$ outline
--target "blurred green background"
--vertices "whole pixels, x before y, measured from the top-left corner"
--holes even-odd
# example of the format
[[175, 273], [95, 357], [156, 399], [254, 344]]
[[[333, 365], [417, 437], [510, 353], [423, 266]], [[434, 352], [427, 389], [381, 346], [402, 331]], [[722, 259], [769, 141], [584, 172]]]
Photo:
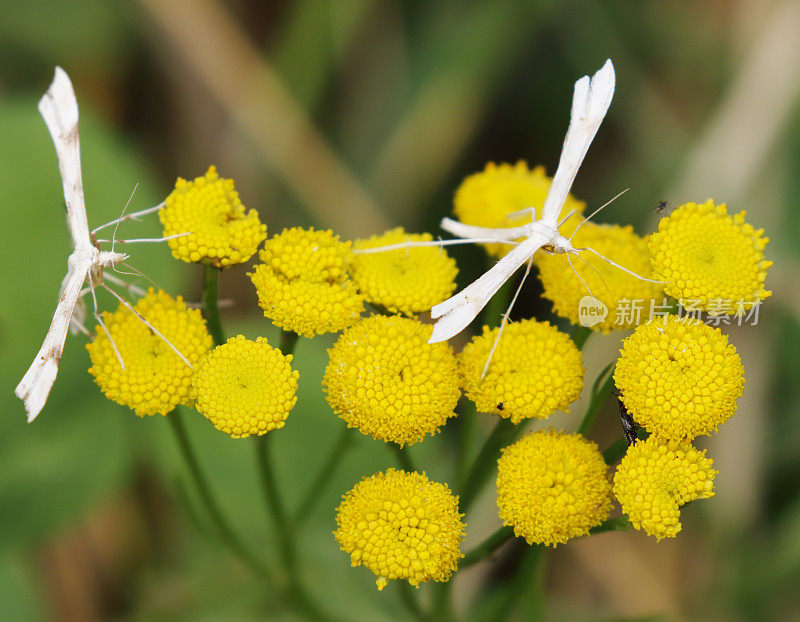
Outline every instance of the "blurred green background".
[[[4, 388], [0, 424], [0, 620], [208, 620], [295, 619], [216, 542], [193, 496], [165, 419], [141, 419], [105, 400], [90, 379], [83, 337], [69, 337], [57, 383], [40, 418], [28, 426], [13, 389], [38, 348], [53, 311], [69, 248], [55, 154], [36, 105], [58, 63], [70, 73], [79, 99], [84, 180], [90, 225], [116, 218], [138, 182], [131, 209], [153, 206], [169, 193], [176, 177], [201, 176], [210, 163], [235, 181], [245, 205], [257, 209], [273, 234], [289, 224], [331, 227], [346, 238], [379, 232], [392, 225], [435, 232], [461, 179], [491, 160], [544, 164], [552, 175], [563, 139], [574, 80], [612, 58], [618, 71], [615, 100], [574, 186], [574, 194], [595, 208], [624, 188], [631, 188], [600, 219], [633, 224], [641, 235], [653, 230], [657, 202], [724, 201], [770, 235], [768, 287], [775, 293], [761, 309], [760, 324], [730, 331], [746, 368], [747, 384], [737, 415], [705, 444], [720, 471], [715, 498], [684, 510], [684, 530], [676, 540], [659, 543], [639, 533], [611, 533], [573, 542], [548, 555], [546, 615], [551, 619], [666, 619], [731, 620], [800, 619], [800, 289], [791, 275], [800, 264], [795, 235], [800, 233], [800, 3], [793, 0], [634, 2], [319, 0], [260, 2], [253, 0], [6, 0], [0, 3], [0, 245], [3, 294], [0, 298], [0, 377]], [[382, 444], [358, 437], [302, 533], [302, 562], [314, 595], [343, 620], [405, 620], [395, 585], [378, 594], [370, 572], [352, 568], [331, 537], [336, 499], [362, 476], [394, 464]], [[342, 426], [319, 394], [328, 338], [301, 341], [295, 356], [301, 383], [299, 404], [275, 440], [280, 480], [290, 502], [297, 502]], [[219, 434], [200, 415], [187, 415], [190, 433], [225, 510], [255, 549], [276, 564], [276, 545], [253, 475], [253, 444]], [[221, 297], [234, 301], [223, 313], [227, 332], [274, 337], [241, 267], [223, 274]], [[135, 265], [172, 294], [199, 301], [202, 276], [196, 267], [177, 264], [161, 246], [135, 249]], [[456, 608], [471, 618], [470, 596], [502, 578], [503, 568], [485, 563], [457, 576]], [[436, 479], [449, 482], [452, 447], [442, 437], [412, 448], [412, 457]], [[615, 355], [622, 334], [594, 337], [585, 351], [589, 380]], [[490, 491], [469, 520], [467, 548], [495, 529], [499, 523]], [[458, 248], [461, 285], [486, 268], [481, 249]], [[532, 279], [516, 313], [547, 313]], [[157, 218], [121, 226], [123, 238], [159, 234]], [[594, 436], [602, 445], [618, 435], [613, 409], [606, 411]], [[582, 411], [579, 405], [550, 423], [570, 428]], [[514, 619], [529, 615], [524, 594]], [[105, 296], [101, 308], [117, 306]]]

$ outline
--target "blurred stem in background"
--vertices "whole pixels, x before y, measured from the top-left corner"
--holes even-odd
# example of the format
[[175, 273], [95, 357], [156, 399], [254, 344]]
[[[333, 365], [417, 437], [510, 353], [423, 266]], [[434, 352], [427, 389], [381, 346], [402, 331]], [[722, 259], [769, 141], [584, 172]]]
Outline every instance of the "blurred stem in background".
[[224, 333], [222, 328], [218, 305], [218, 282], [220, 270], [207, 264], [203, 266], [204, 276], [204, 284], [202, 296], [202, 303], [203, 315], [213, 339], [215, 347], [225, 343]]

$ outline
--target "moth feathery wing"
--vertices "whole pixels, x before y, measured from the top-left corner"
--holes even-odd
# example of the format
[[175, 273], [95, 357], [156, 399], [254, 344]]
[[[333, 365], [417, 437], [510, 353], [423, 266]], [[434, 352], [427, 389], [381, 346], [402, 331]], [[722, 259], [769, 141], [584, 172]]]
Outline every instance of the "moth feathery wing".
[[591, 79], [586, 75], [576, 82], [574, 90], [570, 121], [556, 172], [543, 206], [542, 220], [551, 225], [555, 225], [582, 162], [607, 112], [613, 97], [615, 85], [615, 74], [612, 62], [609, 58], [601, 69], [597, 71]]
[[56, 67], [52, 83], [38, 103], [38, 108], [48, 128], [55, 147], [62, 181], [67, 213], [67, 218], [75, 249], [91, 247], [91, 243], [85, 207], [81, 170], [78, 124], [78, 106], [72, 84], [66, 72], [60, 67]]
[[59, 301], [43, 343], [32, 364], [16, 388], [14, 393], [24, 401], [28, 422], [32, 422], [42, 410], [57, 375], [60, 361], [73, 312], [90, 267], [90, 261], [85, 262], [71, 261], [69, 271], [62, 285], [59, 297]]
[[434, 325], [429, 343], [444, 341], [459, 333], [471, 323], [501, 286], [543, 245], [547, 243], [550, 236], [544, 231], [533, 231], [530, 236], [521, 242], [511, 250], [490, 269], [459, 293], [431, 309], [431, 317], [438, 320]]

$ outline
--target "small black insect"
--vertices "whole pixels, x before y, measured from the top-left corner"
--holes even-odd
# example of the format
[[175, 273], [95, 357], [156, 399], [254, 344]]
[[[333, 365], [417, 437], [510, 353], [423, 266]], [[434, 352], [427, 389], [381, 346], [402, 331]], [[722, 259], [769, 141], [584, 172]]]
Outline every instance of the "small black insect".
[[620, 420], [624, 435], [628, 445], [629, 446], [633, 445], [638, 439], [637, 433], [638, 429], [638, 426], [633, 418], [618, 395], [617, 399], [620, 416]]
[[502, 411], [504, 410], [504, 404], [505, 403], [501, 402], [497, 404], [497, 410]]
[[657, 214], [662, 215], [664, 211], [668, 208], [668, 204], [666, 201], [662, 200], [663, 201], [659, 201], [655, 209], [654, 208], [654, 213], [659, 213]]

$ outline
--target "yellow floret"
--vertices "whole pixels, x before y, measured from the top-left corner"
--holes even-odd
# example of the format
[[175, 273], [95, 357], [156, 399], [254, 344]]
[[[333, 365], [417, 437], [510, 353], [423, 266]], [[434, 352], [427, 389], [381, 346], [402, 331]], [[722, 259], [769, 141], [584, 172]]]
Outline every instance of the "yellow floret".
[[[661, 304], [663, 285], [641, 280], [608, 263], [590, 251], [582, 251], [579, 258], [573, 255], [537, 253], [535, 257], [544, 291], [543, 295], [553, 302], [555, 313], [576, 325], [580, 323], [579, 304], [582, 298], [590, 295], [604, 303], [608, 310], [607, 317], [590, 328], [606, 333], [615, 330], [631, 328], [648, 319], [652, 304]], [[575, 248], [591, 248], [616, 263], [644, 278], [656, 280], [652, 273], [647, 241], [635, 234], [631, 226], [603, 225], [586, 222], [572, 239]]]
[[573, 538], [585, 535], [607, 518], [611, 507], [611, 486], [603, 457], [596, 445], [579, 434], [569, 434], [552, 430], [544, 430], [527, 435], [504, 450], [498, 462], [497, 490], [499, 514], [505, 525], [513, 526], [515, 534], [525, 538], [528, 543], [555, 546]]
[[261, 264], [256, 265], [253, 272], [248, 274], [255, 286], [264, 315], [281, 328], [307, 337], [341, 330], [355, 323], [363, 310], [363, 299], [347, 275], [346, 269], [350, 254], [350, 242], [343, 243], [330, 231], [316, 231], [312, 229], [290, 228], [268, 240], [260, 254]]
[[666, 537], [675, 537], [681, 528], [679, 507], [691, 501], [708, 498], [714, 495], [713, 482], [717, 472], [712, 468], [713, 460], [705, 457], [705, 451], [699, 451], [687, 442], [668, 441], [652, 435], [645, 441], [638, 441], [628, 449], [616, 471], [613, 488], [616, 497], [635, 529], [642, 530], [660, 540]]
[[[159, 331], [169, 343], [156, 334], [122, 303], [114, 313], [103, 312], [104, 323], [113, 340], [113, 344], [102, 327], [96, 326], [96, 338], [86, 346], [93, 364], [89, 371], [108, 399], [131, 408], [140, 416], [160, 414], [164, 416], [180, 404], [190, 406], [194, 401], [191, 379], [194, 369], [212, 346], [212, 340], [199, 310], [187, 308], [181, 297], [173, 299], [162, 291], [155, 292], [152, 288], [134, 306], [137, 312]], [[188, 366], [168, 344], [175, 347], [193, 367]], [[124, 365], [124, 370], [114, 349], [115, 344]]]
[[187, 235], [171, 239], [168, 243], [175, 258], [188, 262], [209, 264], [219, 268], [225, 268], [248, 261], [266, 237], [266, 225], [261, 224], [256, 210], [246, 211], [240, 200], [232, 179], [219, 178], [215, 166], [210, 166], [205, 176], [190, 181], [180, 178], [176, 181], [175, 190], [166, 198], [164, 206], [159, 212], [165, 236], [189, 233]]
[[343, 332], [332, 348], [328, 350], [329, 360], [323, 379], [328, 401], [335, 413], [362, 433], [371, 437], [400, 444], [412, 444], [437, 431], [451, 417], [460, 395], [455, 355], [447, 343], [428, 343], [433, 328], [416, 320], [397, 316], [372, 316]]
[[[449, 297], [456, 287], [455, 278], [458, 272], [455, 262], [443, 249], [430, 246], [417, 246], [397, 250], [373, 253], [353, 253], [349, 270], [353, 280], [367, 301], [391, 312], [410, 315], [429, 310], [435, 305]], [[431, 234], [406, 234], [402, 228], [396, 228], [382, 235], [356, 241], [353, 248], [360, 250], [392, 245], [404, 242], [431, 241]]]
[[[543, 205], [553, 179], [546, 176], [544, 167], [539, 166], [530, 171], [526, 162], [520, 160], [516, 165], [488, 163], [483, 171], [468, 176], [457, 189], [454, 200], [454, 213], [461, 222], [471, 225], [493, 228], [518, 226], [532, 221], [530, 213], [511, 217], [510, 214], [533, 207], [537, 209], [537, 217], [541, 217]], [[563, 218], [573, 211], [576, 213], [558, 230], [564, 235], [571, 233], [580, 221], [579, 217], [585, 207], [585, 203], [576, 199], [569, 194], [561, 213]], [[489, 254], [498, 257], [505, 255], [512, 247], [504, 244], [483, 244]]]
[[482, 335], [474, 337], [458, 356], [459, 370], [466, 395], [473, 401], [480, 412], [497, 414], [516, 423], [527, 418], [547, 418], [557, 409], [568, 411], [567, 406], [578, 398], [582, 389], [584, 371], [581, 354], [569, 337], [547, 322], [527, 319], [507, 325], [492, 357], [485, 377], [481, 378], [499, 328], [491, 329], [484, 326]]
[[423, 474], [390, 469], [365, 478], [344, 495], [336, 516], [338, 529], [333, 533], [341, 549], [350, 555], [352, 567], [363, 565], [377, 576], [376, 584], [381, 591], [391, 579], [407, 580], [413, 586], [429, 580], [445, 582], [456, 569], [460, 557], [459, 544], [463, 537], [465, 526], [458, 511], [458, 497], [454, 496], [446, 485], [431, 481]]
[[685, 317], [667, 316], [666, 321], [656, 320], [638, 327], [632, 335], [625, 340], [614, 374], [614, 379], [624, 404], [635, 420], [653, 434], [673, 440], [692, 439], [699, 435], [710, 433], [732, 416], [736, 408], [736, 399], [743, 393], [744, 371], [735, 348], [720, 330], [698, 322], [687, 322]]
[[725, 204], [717, 205], [710, 198], [705, 204], [688, 203], [681, 206], [668, 216], [660, 220], [658, 231], [650, 237], [649, 245], [655, 277], [666, 282], [665, 292], [676, 299], [696, 303], [696, 307], [717, 314], [740, 314], [771, 295], [764, 287], [767, 269], [773, 264], [764, 258], [764, 249], [769, 239], [763, 236], [763, 229], [756, 230], [745, 221], [745, 210], [733, 216], [728, 215]]
[[299, 373], [291, 368], [292, 355], [283, 355], [279, 349], [271, 347], [265, 338], [258, 337], [254, 342], [239, 335], [218, 346], [202, 361], [192, 381], [197, 395], [196, 408], [218, 429], [235, 438], [242, 438], [251, 435], [261, 436], [272, 430], [282, 428], [289, 413], [295, 404]]

